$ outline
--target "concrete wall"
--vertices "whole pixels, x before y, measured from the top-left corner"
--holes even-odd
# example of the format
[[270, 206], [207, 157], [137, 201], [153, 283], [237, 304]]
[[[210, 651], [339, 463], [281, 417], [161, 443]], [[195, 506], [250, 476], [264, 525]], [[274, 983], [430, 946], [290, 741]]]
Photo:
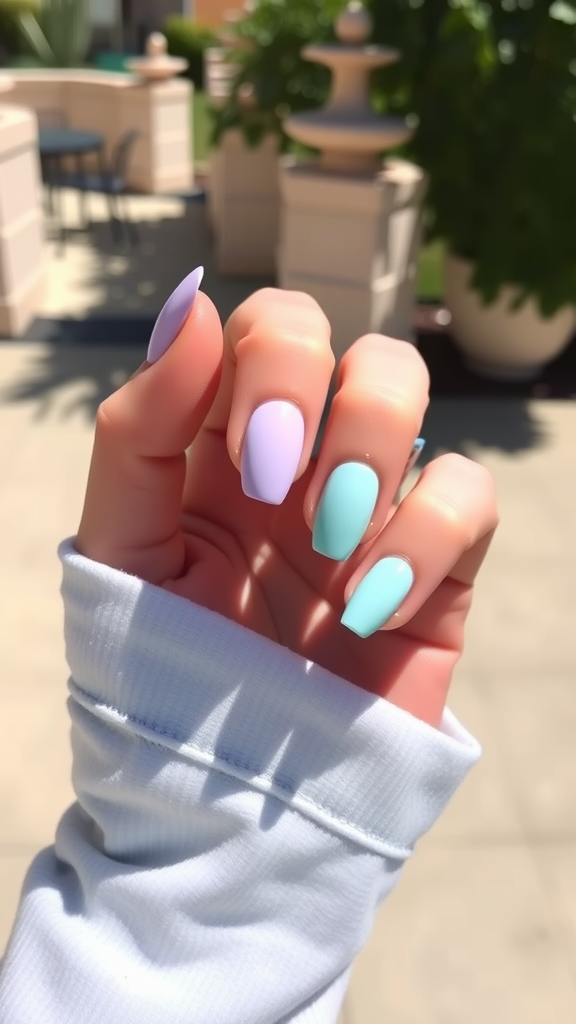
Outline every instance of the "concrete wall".
[[44, 285], [44, 250], [36, 120], [31, 111], [3, 103], [0, 107], [0, 337], [11, 337], [23, 333], [38, 309]]
[[61, 110], [69, 127], [97, 131], [103, 135], [108, 157], [121, 136], [130, 128], [140, 132], [128, 169], [128, 185], [135, 190], [153, 193], [165, 193], [189, 190], [193, 181], [191, 126], [191, 83], [184, 79], [173, 79], [153, 84], [141, 84], [136, 76], [106, 72], [58, 69], [52, 70], [10, 72], [13, 88], [3, 96], [40, 114], [44, 110]]

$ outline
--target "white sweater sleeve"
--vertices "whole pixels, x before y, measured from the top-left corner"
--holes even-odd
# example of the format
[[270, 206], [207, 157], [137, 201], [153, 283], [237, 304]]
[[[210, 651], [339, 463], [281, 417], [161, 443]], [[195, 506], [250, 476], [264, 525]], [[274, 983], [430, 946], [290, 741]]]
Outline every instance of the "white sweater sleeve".
[[478, 745], [447, 711], [440, 730], [431, 729], [402, 711], [271, 642], [199, 606], [80, 556], [68, 542], [61, 548], [67, 655], [71, 671], [69, 707], [72, 721], [73, 778], [77, 800], [58, 824], [55, 846], [40, 853], [29, 870], [2, 973], [0, 989], [0, 1021], [7, 1024], [325, 1024], [336, 1019], [351, 962], [367, 938], [378, 903], [391, 891], [417, 839], [431, 826], [479, 754]]

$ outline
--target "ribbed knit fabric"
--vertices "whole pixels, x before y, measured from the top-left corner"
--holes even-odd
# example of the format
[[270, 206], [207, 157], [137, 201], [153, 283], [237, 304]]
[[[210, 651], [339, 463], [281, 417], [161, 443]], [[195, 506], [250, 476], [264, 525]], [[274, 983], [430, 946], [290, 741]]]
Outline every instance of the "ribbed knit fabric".
[[392, 889], [416, 841], [433, 823], [479, 754], [478, 745], [447, 711], [439, 731], [273, 643], [201, 607], [78, 555], [69, 542], [61, 546], [67, 655], [71, 673], [69, 707], [72, 720], [73, 778], [78, 800], [59, 822], [55, 846], [39, 854], [28, 873], [0, 984], [0, 1022], [10, 1024], [328, 1024], [336, 1019], [352, 959], [368, 937], [377, 905]]

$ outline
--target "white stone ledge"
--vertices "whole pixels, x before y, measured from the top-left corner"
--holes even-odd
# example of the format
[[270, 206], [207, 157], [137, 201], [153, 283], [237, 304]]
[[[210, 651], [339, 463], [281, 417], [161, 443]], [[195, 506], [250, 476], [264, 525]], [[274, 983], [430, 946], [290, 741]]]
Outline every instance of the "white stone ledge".
[[[183, 78], [144, 85], [136, 75], [77, 69], [27, 69], [11, 71], [8, 76], [0, 71], [0, 90], [5, 83], [5, 95], [8, 100], [32, 110], [37, 114], [54, 109], [61, 110], [68, 127], [97, 132], [103, 136], [106, 154], [110, 156], [116, 144], [128, 130], [135, 129], [139, 134], [127, 172], [128, 188], [153, 193], [189, 190], [193, 183], [193, 162], [191, 132], [191, 83]], [[88, 156], [85, 163], [94, 165], [95, 156]], [[175, 150], [173, 156], [169, 153], [172, 146]]]

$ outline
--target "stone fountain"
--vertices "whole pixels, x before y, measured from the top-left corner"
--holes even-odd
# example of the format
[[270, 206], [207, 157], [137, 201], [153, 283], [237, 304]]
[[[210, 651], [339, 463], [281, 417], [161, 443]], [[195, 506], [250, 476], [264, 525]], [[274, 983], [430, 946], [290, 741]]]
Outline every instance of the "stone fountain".
[[367, 44], [373, 26], [370, 15], [359, 2], [350, 2], [335, 23], [338, 44], [306, 46], [303, 56], [329, 67], [333, 75], [331, 93], [323, 109], [291, 115], [283, 122], [287, 134], [295, 140], [320, 151], [317, 157], [306, 161], [284, 158], [281, 168], [281, 230], [278, 266], [280, 287], [306, 291], [317, 299], [331, 321], [333, 349], [338, 357], [363, 333], [374, 331], [412, 341], [412, 321], [425, 180], [421, 168], [395, 157], [382, 162], [382, 153], [409, 140], [411, 128], [400, 118], [379, 116], [370, 109], [368, 81], [370, 70], [395, 62], [400, 55], [393, 49]]
[[147, 38], [145, 50], [145, 56], [132, 58], [126, 61], [126, 66], [142, 80], [150, 83], [168, 80], [186, 69], [189, 63], [186, 59], [170, 56], [167, 52], [167, 39], [161, 32], [153, 32]]

